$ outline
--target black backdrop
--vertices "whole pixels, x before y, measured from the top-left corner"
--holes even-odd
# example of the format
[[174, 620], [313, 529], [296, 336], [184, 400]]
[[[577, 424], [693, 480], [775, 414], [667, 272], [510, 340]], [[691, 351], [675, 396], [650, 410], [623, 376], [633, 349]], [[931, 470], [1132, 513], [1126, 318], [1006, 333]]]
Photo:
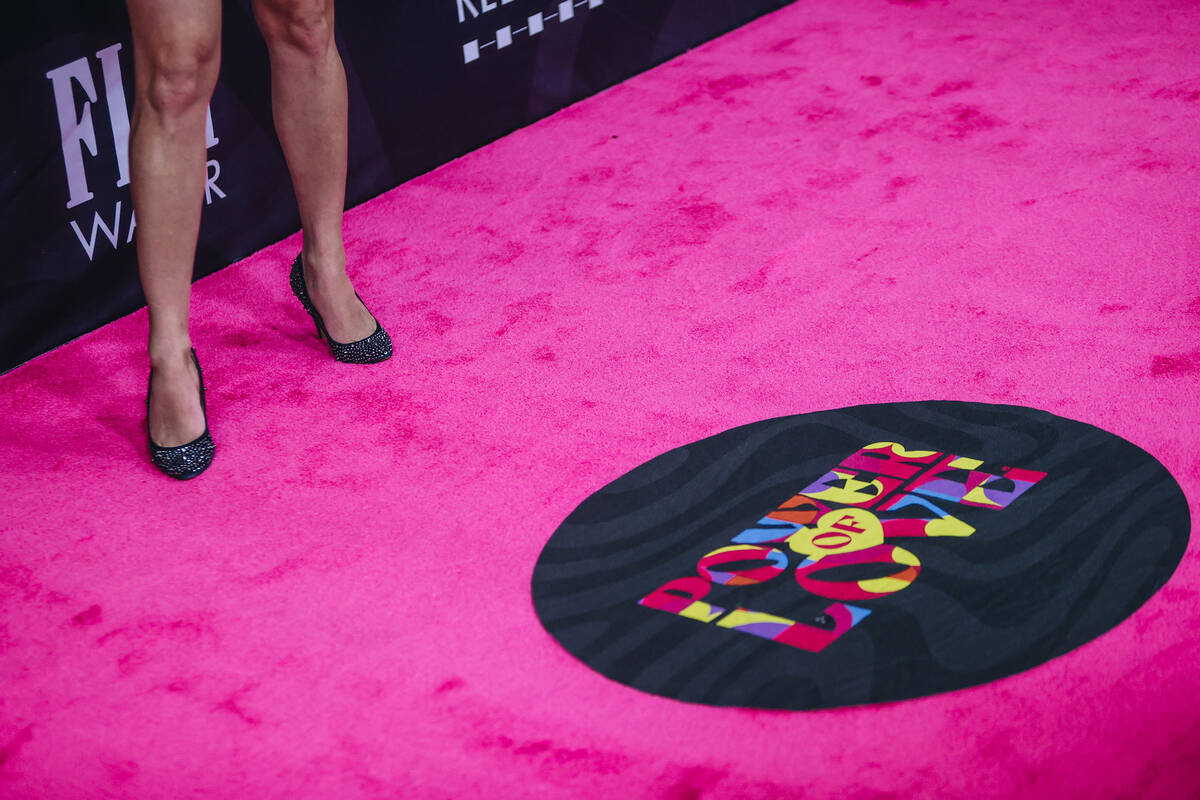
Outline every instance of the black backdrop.
[[[350, 98], [349, 206], [362, 201], [791, 1], [787, 0], [397, 0], [356, 0], [338, 4], [338, 42], [348, 75]], [[143, 305], [137, 278], [125, 153], [133, 82], [129, 24], [122, 0], [42, 0], [6, 10], [0, 48], [0, 372]], [[248, 0], [225, 0], [222, 73], [210, 107], [209, 173], [195, 275], [204, 276], [298, 229], [299, 223], [286, 170], [271, 124], [266, 50], [251, 16]]]

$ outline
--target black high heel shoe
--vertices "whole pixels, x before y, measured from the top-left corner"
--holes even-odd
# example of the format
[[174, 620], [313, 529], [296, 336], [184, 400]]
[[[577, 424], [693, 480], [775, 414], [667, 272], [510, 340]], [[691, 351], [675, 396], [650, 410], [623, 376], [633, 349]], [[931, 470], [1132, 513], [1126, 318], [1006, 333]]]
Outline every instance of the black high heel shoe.
[[390, 337], [376, 319], [376, 330], [367, 337], [358, 341], [349, 343], [341, 343], [334, 340], [329, 336], [321, 316], [309, 298], [301, 261], [301, 255], [298, 255], [293, 264], [290, 276], [291, 289], [313, 319], [316, 326], [318, 338], [323, 338], [327, 341], [331, 354], [336, 360], [347, 363], [369, 364], [383, 361], [391, 357], [393, 350]]
[[[173, 478], [184, 480], [196, 477], [207, 469], [212, 461], [215, 449], [208, 427], [204, 384], [201, 369], [194, 348], [190, 352], [200, 381], [200, 398], [205, 420], [205, 428], [202, 434], [192, 441], [182, 445], [169, 447], [160, 447], [150, 438], [149, 423], [150, 388], [147, 391], [147, 438], [152, 462], [163, 473]], [[151, 369], [150, 380], [152, 382], [153, 369]]]

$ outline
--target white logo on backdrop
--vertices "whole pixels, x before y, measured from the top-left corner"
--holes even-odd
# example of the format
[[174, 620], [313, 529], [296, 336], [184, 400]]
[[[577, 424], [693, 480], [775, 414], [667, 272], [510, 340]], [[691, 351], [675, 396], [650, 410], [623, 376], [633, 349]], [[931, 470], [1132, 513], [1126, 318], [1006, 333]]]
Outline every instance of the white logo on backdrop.
[[[506, 25], [495, 30], [494, 39], [483, 41], [476, 39], [462, 45], [464, 63], [470, 63], [478, 60], [487, 48], [493, 48], [497, 51], [512, 46], [516, 37], [530, 38], [542, 33], [550, 22], [564, 23], [574, 18], [577, 10], [581, 8], [594, 9], [602, 5], [603, 0], [562, 0], [551, 13], [538, 12], [527, 17], [523, 26], [515, 28], [511, 25]], [[463, 23], [469, 18], [473, 19], [493, 10], [500, 6], [508, 5], [515, 0], [478, 0], [478, 6], [471, 0], [456, 0], [459, 23]]]
[[[94, 193], [89, 189], [84, 150], [93, 158], [100, 158], [101, 152], [93, 120], [92, 105], [100, 103], [90, 58], [83, 57], [45, 73], [51, 83], [56, 107], [68, 193], [67, 210], [83, 206], [94, 199]], [[103, 160], [114, 159], [115, 187], [121, 188], [129, 185], [129, 165], [128, 144], [130, 124], [119, 53], [123, 46], [119, 42], [95, 53], [100, 68], [111, 131], [111, 154]], [[114, 249], [133, 241], [136, 221], [131, 204], [126, 200], [117, 200], [112, 212], [111, 225], [100, 209], [84, 208], [83, 228], [75, 218], [68, 223], [89, 260], [93, 260], [101, 233]], [[216, 159], [208, 159], [206, 167], [205, 205], [227, 196], [217, 185], [221, 166]], [[214, 133], [210, 108], [206, 117], [206, 149], [220, 143]], [[79, 87], [87, 99], [77, 105], [75, 85]], [[92, 210], [90, 233], [85, 236], [87, 210]], [[128, 207], [128, 216], [123, 218], [123, 205]]]

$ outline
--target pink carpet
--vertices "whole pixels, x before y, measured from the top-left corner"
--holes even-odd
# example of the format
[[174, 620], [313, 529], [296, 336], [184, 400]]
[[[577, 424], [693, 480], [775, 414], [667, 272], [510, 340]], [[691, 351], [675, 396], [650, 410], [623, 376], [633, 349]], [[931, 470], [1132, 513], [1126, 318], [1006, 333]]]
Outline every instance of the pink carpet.
[[1133, 617], [1096, 641], [1034, 670], [975, 689], [890, 705], [806, 713], [709, 708], [644, 695], [595, 674], [560, 649], [533, 615], [528, 584], [539, 550], [561, 520], [592, 491], [662, 451], [755, 419], [870, 402], [942, 398], [1025, 404], [1100, 426], [1149, 450], [1181, 481], [1195, 516], [1200, 495], [1200, 228], [1200, 6], [1189, 2], [800, 2], [377, 198], [346, 217], [357, 287], [393, 334], [398, 356], [368, 369], [331, 362], [286, 285], [295, 236], [196, 284], [193, 337], [205, 369], [217, 460], [201, 479], [178, 484], [154, 472], [144, 452], [144, 311], [107, 326], [0, 378], [0, 527], [0, 796], [7, 798], [383, 798], [1200, 797], [1200, 559], [1194, 544], [1166, 587]]

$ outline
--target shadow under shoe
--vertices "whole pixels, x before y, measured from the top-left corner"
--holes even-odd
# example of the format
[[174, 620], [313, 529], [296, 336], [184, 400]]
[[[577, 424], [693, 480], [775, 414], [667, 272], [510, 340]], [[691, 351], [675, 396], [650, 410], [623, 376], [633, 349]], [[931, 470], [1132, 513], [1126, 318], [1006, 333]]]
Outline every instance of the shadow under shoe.
[[[392, 340], [372, 314], [376, 326], [375, 331], [367, 337], [358, 341], [349, 343], [340, 343], [331, 338], [326, 329], [322, 318], [309, 297], [301, 263], [301, 255], [297, 255], [291, 269], [290, 280], [292, 291], [316, 324], [318, 338], [324, 338], [328, 344], [331, 354], [336, 360], [347, 363], [367, 364], [380, 362], [390, 358], [393, 352]], [[361, 303], [361, 297], [357, 296]]]

